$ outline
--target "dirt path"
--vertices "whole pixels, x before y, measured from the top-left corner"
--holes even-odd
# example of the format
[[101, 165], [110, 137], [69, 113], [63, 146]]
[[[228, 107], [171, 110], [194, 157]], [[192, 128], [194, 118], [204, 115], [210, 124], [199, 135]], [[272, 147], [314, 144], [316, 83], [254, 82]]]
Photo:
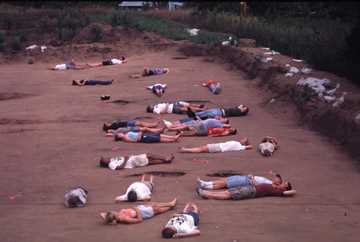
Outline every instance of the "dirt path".
[[[156, 188], [152, 201], [168, 201], [174, 197], [178, 198], [177, 212], [181, 210], [187, 201], [195, 201], [201, 208], [201, 237], [187, 239], [187, 241], [341, 241], [359, 241], [360, 195], [356, 186], [360, 183], [360, 177], [352, 160], [337, 147], [315, 133], [298, 126], [291, 113], [291, 108], [272, 110], [263, 106], [264, 94], [252, 86], [251, 82], [244, 79], [241, 73], [229, 70], [226, 66], [216, 63], [204, 62], [202, 58], [172, 59], [179, 54], [172, 50], [132, 57], [126, 65], [106, 67], [89, 70], [56, 72], [44, 70], [47, 66], [43, 64], [25, 65], [0, 65], [0, 135], [1, 158], [0, 167], [0, 236], [2, 242], [23, 241], [31, 242], [46, 241], [84, 241], [91, 242], [120, 240], [124, 241], [159, 241], [161, 228], [171, 216], [171, 212], [134, 226], [102, 226], [98, 213], [104, 210], [125, 208], [130, 204], [114, 204], [114, 197], [125, 190], [128, 184], [138, 178], [125, 175], [147, 171], [185, 171], [186, 175], [178, 177], [155, 177]], [[243, 103], [251, 107], [247, 117], [232, 118], [231, 122], [239, 131], [235, 138], [183, 138], [180, 143], [168, 144], [134, 144], [116, 143], [102, 134], [101, 127], [103, 122], [119, 118], [125, 119], [145, 115], [145, 106], [150, 103], [177, 99], [202, 99], [228, 106]], [[298, 192], [298, 196], [291, 198], [267, 198], [239, 201], [222, 201], [200, 200], [195, 193], [195, 181], [198, 176], [206, 178], [205, 174], [221, 170], [234, 170], [246, 173], [263, 174], [270, 170], [277, 171], [290, 181]], [[176, 151], [181, 146], [193, 146], [239, 138], [246, 135], [254, 145], [265, 135], [275, 135], [280, 141], [281, 149], [271, 158], [262, 158], [255, 150], [220, 154], [181, 154]], [[97, 167], [99, 157], [120, 154], [138, 154], [149, 151], [167, 154], [172, 152], [177, 156], [173, 164], [116, 172]], [[83, 209], [65, 209], [62, 204], [64, 192], [73, 186], [83, 183], [89, 190], [89, 204]], [[140, 70], [145, 66], [163, 66], [165, 62], [172, 72], [164, 76], [129, 80], [128, 75]], [[116, 79], [112, 86], [96, 87], [76, 87], [69, 85], [74, 78], [93, 78]], [[210, 78], [222, 81], [224, 92], [216, 97], [199, 85], [201, 81]], [[159, 81], [167, 83], [169, 87], [164, 97], [160, 99], [145, 90], [145, 86]], [[131, 101], [125, 105], [101, 102], [99, 96], [108, 93], [112, 98]], [[182, 117], [177, 115], [166, 115], [167, 119], [174, 120]]]

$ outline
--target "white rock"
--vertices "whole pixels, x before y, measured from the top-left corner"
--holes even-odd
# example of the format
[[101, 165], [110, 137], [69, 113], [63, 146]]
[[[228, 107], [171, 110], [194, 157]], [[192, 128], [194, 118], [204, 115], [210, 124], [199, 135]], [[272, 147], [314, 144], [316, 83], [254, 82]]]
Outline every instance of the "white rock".
[[26, 47], [26, 50], [32, 50], [37, 48], [38, 46], [36, 44]]
[[343, 92], [341, 97], [340, 97], [334, 102], [332, 106], [334, 107], [338, 107], [339, 106], [343, 103], [345, 99], [345, 94], [346, 96], [347, 92]]
[[329, 95], [334, 95], [336, 91], [340, 86], [340, 85], [338, 82], [336, 86], [334, 89], [332, 89], [325, 92]]
[[313, 77], [309, 77], [307, 78], [301, 78], [297, 83], [298, 86], [306, 86], [310, 88], [315, 92], [317, 93], [319, 97], [322, 97], [324, 92], [326, 92], [326, 87], [324, 86], [330, 83], [330, 81], [326, 79], [318, 79]]
[[297, 62], [303, 62], [303, 60], [299, 59], [292, 59], [292, 61]]
[[355, 122], [358, 124], [360, 124], [360, 111], [355, 117]]
[[195, 36], [199, 34], [197, 33], [201, 30], [200, 29], [194, 28], [192, 29], [186, 29], [188, 33], [192, 36]]
[[222, 45], [229, 45], [230, 43], [230, 41], [222, 41]]
[[41, 47], [41, 52], [46, 52], [44, 51], [48, 48], [45, 46], [41, 46], [40, 49]]
[[265, 50], [269, 50], [271, 49], [267, 47], [263, 47], [261, 49]]
[[301, 71], [303, 74], [309, 74], [312, 70], [313, 69], [307, 68], [302, 68]]
[[287, 77], [291, 77], [294, 76], [294, 73], [288, 72], [284, 75]]
[[290, 64], [286, 64], [285, 67], [290, 67]]
[[263, 58], [261, 61], [265, 63], [269, 63], [268, 62], [272, 61], [273, 58], [269, 57], [265, 57], [267, 58]]
[[290, 67], [289, 73], [290, 72], [295, 74], [299, 73], [299, 69], [295, 67]]
[[328, 101], [328, 103], [333, 101], [337, 98], [335, 96], [331, 96], [325, 95], [327, 96], [323, 96], [323, 98], [327, 103]]

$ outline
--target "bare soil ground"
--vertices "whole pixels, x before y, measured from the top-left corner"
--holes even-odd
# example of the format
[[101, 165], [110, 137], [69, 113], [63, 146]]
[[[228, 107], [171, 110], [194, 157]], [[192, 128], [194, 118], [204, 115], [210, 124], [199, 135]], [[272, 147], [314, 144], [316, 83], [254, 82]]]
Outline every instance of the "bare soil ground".
[[[336, 145], [316, 133], [299, 126], [293, 107], [282, 103], [276, 106], [264, 105], [264, 101], [269, 100], [270, 94], [256, 88], [253, 82], [246, 80], [244, 73], [230, 69], [227, 65], [217, 62], [204, 61], [204, 57], [172, 58], [180, 55], [174, 47], [157, 52], [143, 51], [130, 56], [127, 64], [76, 71], [50, 71], [45, 68], [62, 61], [37, 62], [31, 66], [24, 62], [0, 65], [0, 145], [1, 149], [0, 176], [0, 236], [2, 242], [25, 241], [29, 242], [50, 241], [84, 241], [91, 242], [120, 240], [125, 241], [161, 241], [160, 230], [170, 217], [172, 211], [136, 225], [105, 226], [98, 215], [101, 211], [122, 209], [134, 204], [114, 204], [115, 196], [124, 192], [127, 186], [138, 178], [127, 175], [153, 171], [167, 171], [186, 172], [183, 176], [156, 176], [153, 201], [169, 201], [175, 197], [179, 198], [176, 211], [181, 211], [187, 201], [194, 201], [201, 208], [200, 223], [201, 237], [185, 239], [189, 241], [338, 241], [359, 241], [360, 195], [356, 186], [360, 181], [360, 177], [353, 160]], [[139, 116], [155, 116], [144, 112], [146, 105], [163, 101], [170, 101], [179, 99], [210, 100], [209, 106], [214, 108], [217, 103], [227, 107], [243, 103], [250, 106], [250, 114], [244, 117], [232, 118], [231, 122], [239, 131], [235, 137], [207, 138], [201, 137], [184, 137], [178, 143], [166, 144], [136, 144], [116, 143], [105, 137], [101, 129], [103, 122], [118, 119], [129, 119]], [[205, 175], [222, 170], [228, 170], [262, 175], [271, 170], [278, 172], [292, 183], [298, 194], [292, 198], [263, 198], [240, 201], [225, 201], [203, 200], [195, 195], [196, 177], [211, 179]], [[256, 150], [215, 154], [183, 154], [177, 152], [180, 146], [195, 146], [249, 137], [252, 144], [256, 145], [265, 134], [278, 137], [281, 148], [272, 158], [263, 158]], [[149, 151], [164, 154], [174, 153], [176, 158], [173, 164], [148, 167], [114, 172], [97, 167], [100, 156], [138, 154]], [[89, 200], [86, 207], [78, 209], [67, 209], [62, 204], [64, 192], [75, 185], [85, 185], [89, 191]], [[141, 71], [144, 66], [167, 66], [172, 70], [168, 75], [130, 80], [129, 75]], [[91, 86], [79, 87], [71, 86], [71, 80], [76, 78], [115, 79], [112, 86]], [[212, 78], [221, 81], [223, 89], [222, 95], [212, 95], [207, 89], [200, 86], [201, 81]], [[164, 97], [158, 98], [144, 88], [156, 82], [168, 83], [168, 88]], [[109, 94], [112, 98], [130, 101], [124, 105], [99, 101], [102, 94]], [[183, 117], [179, 115], [164, 115], [165, 119], [175, 120]]]

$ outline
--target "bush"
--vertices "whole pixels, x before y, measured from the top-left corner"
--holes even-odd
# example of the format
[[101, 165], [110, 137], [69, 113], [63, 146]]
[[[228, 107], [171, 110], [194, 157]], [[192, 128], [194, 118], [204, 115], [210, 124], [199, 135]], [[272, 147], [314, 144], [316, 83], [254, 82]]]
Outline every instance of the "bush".
[[97, 42], [101, 40], [102, 40], [103, 36], [103, 30], [101, 26], [97, 25], [93, 25], [90, 30], [90, 38], [91, 42]]
[[72, 40], [75, 35], [76, 31], [70, 28], [61, 28], [59, 32], [59, 39], [62, 41], [68, 41]]
[[0, 33], [0, 52], [4, 51], [4, 48], [5, 36], [1, 31]]
[[13, 51], [19, 51], [21, 48], [21, 44], [20, 37], [18, 36], [13, 36], [10, 41], [10, 46]]

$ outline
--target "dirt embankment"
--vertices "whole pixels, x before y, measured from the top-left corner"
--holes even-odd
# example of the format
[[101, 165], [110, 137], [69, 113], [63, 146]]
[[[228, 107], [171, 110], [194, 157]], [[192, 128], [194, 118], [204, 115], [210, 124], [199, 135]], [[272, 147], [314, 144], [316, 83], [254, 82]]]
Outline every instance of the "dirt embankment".
[[198, 45], [189, 43], [179, 48], [181, 52], [188, 56], [206, 56], [219, 57], [247, 74], [249, 79], [256, 80], [259, 86], [271, 90], [275, 95], [268, 103], [276, 102], [280, 100], [293, 103], [299, 112], [300, 122], [321, 133], [331, 138], [338, 143], [342, 144], [347, 151], [358, 160], [360, 160], [360, 151], [358, 148], [360, 145], [360, 92], [359, 88], [353, 85], [347, 80], [329, 73], [314, 70], [303, 61], [297, 60], [277, 53], [267, 48], [255, 48], [254, 41], [250, 41], [246, 44], [236, 46], [228, 46], [218, 45], [209, 47], [209, 46]]

